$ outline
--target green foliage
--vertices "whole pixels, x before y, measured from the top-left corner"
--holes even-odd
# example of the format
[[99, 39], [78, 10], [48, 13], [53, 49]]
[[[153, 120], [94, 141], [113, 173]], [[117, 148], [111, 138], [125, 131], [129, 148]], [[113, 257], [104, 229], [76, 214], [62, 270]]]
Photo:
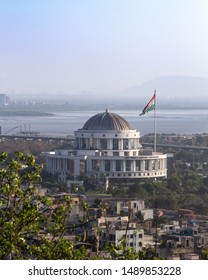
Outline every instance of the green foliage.
[[109, 247], [108, 249], [111, 254], [112, 259], [115, 260], [134, 260], [138, 259], [139, 254], [134, 252], [132, 248], [127, 248], [127, 243], [125, 238], [123, 238], [120, 240], [120, 244], [117, 246], [111, 243], [110, 242]]
[[139, 251], [139, 257], [138, 255], [139, 260], [158, 260], [162, 258], [158, 258], [156, 250], [153, 247], [149, 246], [147, 247], [146, 247]]
[[204, 260], [208, 260], [208, 249], [203, 249], [201, 253], [201, 259]]
[[130, 184], [129, 182], [124, 183], [120, 182], [120, 184], [111, 188], [110, 186], [108, 192], [112, 194], [113, 196], [118, 198], [141, 199], [145, 200], [146, 206], [152, 208], [158, 207], [177, 211], [180, 208], [189, 208], [195, 211], [196, 214], [208, 215], [208, 195], [207, 197], [208, 189], [208, 174], [207, 153], [203, 152], [185, 151], [181, 150], [175, 153], [174, 157], [176, 161], [173, 164], [172, 172], [168, 176], [166, 179], [159, 179], [156, 181], [149, 179], [148, 180], [142, 179], [136, 181]]
[[[13, 158], [9, 159], [7, 154], [3, 152], [0, 155], [0, 240], [0, 259], [77, 259], [84, 258], [87, 251], [83, 248], [76, 250], [72, 242], [64, 237], [66, 230], [67, 218], [71, 208], [71, 201], [69, 197], [64, 197], [54, 209], [50, 198], [39, 195], [37, 185], [41, 181], [40, 172], [40, 166], [36, 164], [35, 159], [32, 155], [27, 155], [17, 152]], [[44, 228], [47, 230], [42, 230]]]
[[109, 251], [113, 260], [157, 260], [159, 259], [156, 252], [154, 248], [150, 246], [146, 247], [144, 247], [137, 252], [134, 252], [132, 248], [128, 248], [127, 245], [125, 238], [123, 238], [120, 240], [120, 244], [117, 246], [113, 245], [115, 244], [110, 244], [109, 247]]

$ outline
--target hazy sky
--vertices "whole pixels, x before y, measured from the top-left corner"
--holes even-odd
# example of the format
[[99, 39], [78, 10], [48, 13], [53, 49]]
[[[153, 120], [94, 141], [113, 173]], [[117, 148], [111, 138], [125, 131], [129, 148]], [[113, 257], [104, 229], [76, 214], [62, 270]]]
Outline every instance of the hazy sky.
[[0, 0], [0, 92], [21, 91], [21, 90], [37, 92], [42, 91], [79, 91], [83, 90], [102, 91], [111, 91], [124, 89], [130, 86], [142, 83], [160, 76], [179, 75], [208, 77], [208, 0], [202, 0]]

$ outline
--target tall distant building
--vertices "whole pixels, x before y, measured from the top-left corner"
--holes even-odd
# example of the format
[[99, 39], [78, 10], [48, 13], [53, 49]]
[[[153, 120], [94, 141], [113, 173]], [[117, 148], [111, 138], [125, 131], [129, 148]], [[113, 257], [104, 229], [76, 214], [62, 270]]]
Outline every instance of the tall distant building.
[[0, 94], [0, 106], [7, 105], [9, 104], [10, 100], [10, 98], [5, 94]]
[[107, 183], [110, 179], [131, 179], [150, 178], [167, 177], [167, 155], [142, 148], [139, 140], [140, 138], [140, 133], [133, 129], [127, 121], [122, 117], [107, 110], [105, 112], [97, 114], [88, 119], [82, 128], [74, 132], [75, 142], [74, 149], [58, 149], [52, 152], [49, 152], [46, 157], [46, 170], [54, 175], [58, 175], [59, 179], [65, 181], [69, 179], [72, 180], [78, 180], [80, 175], [84, 175], [88, 177], [96, 176], [99, 179], [105, 179]]

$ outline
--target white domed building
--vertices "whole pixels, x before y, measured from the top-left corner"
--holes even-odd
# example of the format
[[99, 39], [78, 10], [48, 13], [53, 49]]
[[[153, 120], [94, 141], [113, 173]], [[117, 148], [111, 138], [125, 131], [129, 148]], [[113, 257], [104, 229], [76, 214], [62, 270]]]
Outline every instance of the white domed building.
[[63, 181], [72, 180], [78, 180], [81, 175], [84, 175], [89, 177], [94, 176], [99, 179], [105, 178], [106, 181], [117, 178], [122, 179], [126, 178], [131, 179], [167, 177], [167, 154], [158, 153], [151, 150], [143, 149], [140, 143], [140, 133], [133, 129], [127, 121], [119, 115], [109, 112], [107, 109], [105, 112], [97, 114], [88, 119], [82, 128], [74, 132], [74, 136], [75, 140], [74, 149], [58, 149], [53, 152], [48, 153], [46, 159], [46, 170], [54, 175], [58, 175], [59, 179]]

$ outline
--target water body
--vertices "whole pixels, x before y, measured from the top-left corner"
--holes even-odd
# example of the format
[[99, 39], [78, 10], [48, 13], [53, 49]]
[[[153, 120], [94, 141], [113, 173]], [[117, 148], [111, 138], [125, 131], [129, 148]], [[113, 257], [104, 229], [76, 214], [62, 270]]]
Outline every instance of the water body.
[[[73, 135], [73, 132], [78, 129], [83, 127], [84, 123], [92, 116], [102, 111], [62, 111], [61, 112], [55, 111], [53, 116], [5, 116], [0, 118], [0, 126], [3, 134], [12, 129], [14, 129], [8, 134], [16, 133], [20, 131], [32, 131], [39, 132], [46, 135], [62, 136]], [[156, 113], [156, 129], [157, 133], [191, 134], [202, 133], [208, 133], [208, 109], [188, 109], [180, 110], [172, 109], [170, 110], [158, 110]], [[138, 130], [143, 135], [154, 132], [154, 112], [150, 112], [143, 116], [139, 116], [140, 112], [136, 110], [113, 110], [111, 111], [125, 118], [130, 123], [132, 127]]]

